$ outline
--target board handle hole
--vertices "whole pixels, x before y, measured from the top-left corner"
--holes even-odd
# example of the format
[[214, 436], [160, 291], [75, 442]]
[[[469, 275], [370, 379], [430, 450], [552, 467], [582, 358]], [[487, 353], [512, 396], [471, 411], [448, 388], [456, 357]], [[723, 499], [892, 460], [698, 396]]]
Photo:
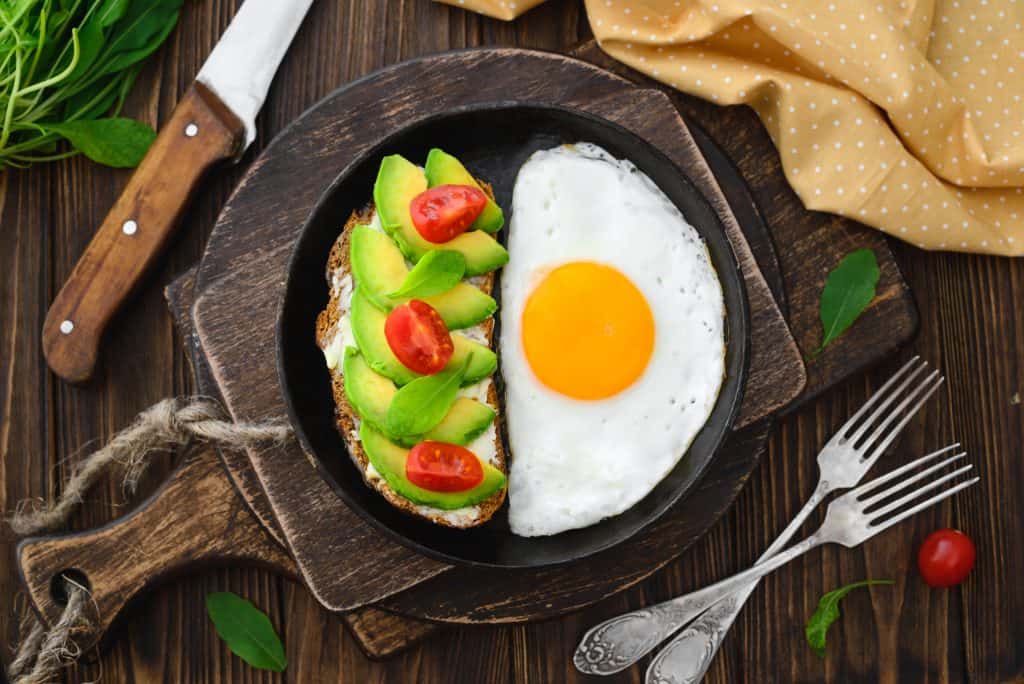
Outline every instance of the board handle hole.
[[86, 591], [91, 593], [92, 587], [87, 575], [82, 571], [76, 568], [69, 568], [56, 573], [52, 578], [50, 584], [50, 591], [52, 600], [62, 607], [67, 605], [69, 598], [65, 582], [66, 579], [85, 588]]

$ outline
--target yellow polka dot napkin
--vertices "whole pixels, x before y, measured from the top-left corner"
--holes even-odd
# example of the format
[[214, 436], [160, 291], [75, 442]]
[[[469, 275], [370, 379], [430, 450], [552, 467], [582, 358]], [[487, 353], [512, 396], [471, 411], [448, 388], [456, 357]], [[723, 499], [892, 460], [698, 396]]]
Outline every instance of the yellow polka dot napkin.
[[[1016, 255], [1024, 252], [1024, 0], [586, 0], [588, 15], [599, 44], [608, 54], [671, 86], [722, 105], [746, 103], [756, 110], [779, 150], [787, 178], [808, 208], [853, 218], [923, 248]], [[502, 19], [512, 19], [542, 0], [443, 0]]]

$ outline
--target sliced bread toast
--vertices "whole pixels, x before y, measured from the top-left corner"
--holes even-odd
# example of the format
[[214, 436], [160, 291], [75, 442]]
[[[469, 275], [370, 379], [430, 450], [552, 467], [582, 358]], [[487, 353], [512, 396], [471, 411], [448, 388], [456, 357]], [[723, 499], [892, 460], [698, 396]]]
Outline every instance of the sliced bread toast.
[[[336, 427], [347, 445], [350, 456], [362, 474], [367, 485], [373, 487], [394, 506], [407, 513], [425, 518], [437, 524], [458, 528], [472, 527], [486, 522], [502, 504], [506, 495], [505, 487], [477, 505], [454, 511], [447, 511], [419, 505], [395, 492], [370, 464], [359, 437], [359, 416], [346, 398], [341, 362], [330, 370], [333, 396], [336, 408]], [[333, 246], [327, 261], [326, 276], [330, 291], [330, 301], [317, 318], [316, 337], [318, 347], [327, 351], [338, 332], [338, 322], [349, 310], [353, 285], [349, 241], [352, 229], [357, 225], [365, 225], [373, 222], [375, 211], [372, 203], [362, 210], [353, 212]], [[493, 437], [495, 466], [507, 474], [506, 456], [497, 430], [492, 430], [485, 434]], [[469, 281], [489, 295], [493, 290], [495, 277], [492, 273], [473, 278]], [[487, 318], [478, 329], [488, 346], [493, 346], [493, 318]], [[499, 415], [498, 393], [492, 377], [486, 395], [486, 402]]]

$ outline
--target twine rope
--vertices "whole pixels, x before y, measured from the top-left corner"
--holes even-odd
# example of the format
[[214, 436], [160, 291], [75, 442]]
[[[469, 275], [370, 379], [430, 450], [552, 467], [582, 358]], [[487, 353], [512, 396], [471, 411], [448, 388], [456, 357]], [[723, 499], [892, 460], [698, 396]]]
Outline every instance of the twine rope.
[[[133, 495], [153, 455], [189, 447], [201, 442], [236, 448], [242, 448], [281, 443], [292, 432], [284, 422], [277, 420], [258, 423], [238, 423], [230, 420], [217, 402], [207, 398], [198, 397], [189, 399], [165, 399], [140, 413], [132, 423], [116, 435], [104, 446], [76, 465], [61, 495], [51, 505], [39, 500], [22, 501], [9, 521], [12, 529], [21, 536], [62, 527], [83, 499], [85, 492], [105, 473], [118, 467], [122, 472], [122, 487], [127, 496]], [[60, 619], [49, 630], [28, 611], [21, 631], [26, 632], [7, 671], [14, 684], [40, 684], [53, 681], [60, 669], [77, 660], [81, 653], [73, 638], [77, 634], [87, 633], [91, 625], [84, 612], [91, 598], [87, 588], [67, 577], [63, 577], [67, 602]]]

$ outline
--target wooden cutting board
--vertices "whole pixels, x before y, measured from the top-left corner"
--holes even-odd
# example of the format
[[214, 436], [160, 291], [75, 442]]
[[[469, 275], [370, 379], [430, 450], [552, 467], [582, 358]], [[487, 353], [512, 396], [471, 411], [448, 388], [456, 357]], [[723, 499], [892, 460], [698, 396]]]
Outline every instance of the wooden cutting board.
[[[193, 318], [204, 356], [227, 407], [236, 420], [253, 421], [282, 416], [284, 399], [277, 377], [275, 328], [287, 261], [310, 209], [340, 172], [377, 148], [389, 135], [443, 111], [510, 101], [531, 105], [569, 107], [604, 118], [649, 141], [672, 160], [719, 212], [743, 271], [752, 318], [751, 366], [738, 425], [748, 425], [786, 404], [800, 392], [805, 380], [799, 354], [739, 226], [675, 108], [661, 91], [641, 88], [583, 62], [555, 54], [515, 49], [487, 49], [455, 52], [402, 63], [365, 78], [330, 95], [297, 120], [272, 143], [240, 183], [214, 229], [198, 271]], [[275, 450], [250, 450], [242, 471], [257, 476], [259, 491], [242, 491], [249, 501], [265, 500], [308, 587], [326, 608], [342, 612], [379, 600], [447, 571], [449, 567], [403, 548], [346, 507], [314, 468], [295, 441]], [[520, 620], [552, 615], [579, 607], [620, 588], [619, 577], [651, 572], [676, 556], [726, 510], [745, 474], [730, 470], [724, 458], [714, 460], [704, 481], [720, 483], [722, 489], [697, 509], [676, 508], [676, 546], [653, 544], [638, 550], [624, 567], [617, 552], [602, 553], [587, 561], [601, 580], [586, 583], [568, 566], [552, 572], [566, 586], [579, 586], [554, 604], [539, 597], [516, 604], [492, 619]], [[536, 586], [526, 571], [514, 575], [526, 595]], [[507, 583], [479, 583], [496, 593], [518, 590]], [[477, 595], [473, 605], [488, 605], [487, 596]], [[324, 531], [344, 529], [344, 535]]]
[[[784, 284], [791, 301], [787, 317], [797, 340], [806, 351], [817, 344], [816, 302], [826, 273], [848, 250], [868, 246], [877, 252], [883, 273], [879, 297], [855, 328], [811, 363], [807, 394], [821, 390], [885, 354], [914, 333], [917, 313], [882, 237], [838, 218], [802, 211], [778, 170], [778, 161], [763, 130], [750, 113], [738, 108], [723, 110], [675, 98], [678, 106], [694, 115], [728, 152], [723, 153], [698, 132], [696, 137], [720, 180], [733, 210], [719, 202], [734, 227], [733, 211], [746, 226], [755, 226], [761, 209], [779, 246], [779, 262], [773, 260], [771, 240], [763, 230], [748, 231], [750, 254], [768, 277], [766, 283], [750, 257], [746, 262], [761, 370], [770, 381], [749, 393], [748, 419], [787, 405], [803, 383], [799, 354], [785, 352], [788, 333], [767, 286]], [[207, 506], [190, 504], [191, 511], [204, 511], [210, 529], [222, 530], [220, 540], [178, 544], [183, 568], [191, 560], [263, 561], [289, 574], [301, 574], [318, 597], [330, 606], [332, 596], [309, 581], [310, 570], [330, 589], [332, 577], [337, 578], [337, 555], [370, 542], [376, 552], [382, 539], [362, 532], [344, 538], [339, 547], [320, 534], [320, 548], [304, 547], [305, 557], [297, 553], [278, 522], [280, 517], [266, 497], [245, 454], [222, 454], [234, 484], [248, 506], [239, 505], [236, 491], [211, 468], [209, 451], [191, 460], [176, 474], [170, 485], [125, 524], [77, 538], [78, 547], [102, 540], [130, 544], [133, 534], [145, 528], [147, 510], [175, 511], [172, 492], [193, 491], [187, 485], [201, 476], [204, 495], [221, 496], [236, 503]], [[509, 595], [499, 608], [486, 592], [466, 594], [464, 601], [444, 600], [446, 586], [495, 586], [483, 576], [467, 576], [464, 570], [446, 572], [439, 578], [386, 600], [386, 607], [419, 617], [456, 622], [532, 620], [579, 607], [632, 584], [673, 558], [711, 524], [665, 528], [680, 543], [674, 553], [664, 554], [664, 544], [637, 539], [638, 562], [624, 563], [608, 558], [604, 566], [589, 568], [594, 579], [544, 574], [520, 576], [515, 584], [503, 583], [501, 593]], [[286, 148], [276, 141], [254, 165], [241, 189], [229, 202], [203, 263], [209, 282], [199, 292], [214, 302], [231, 291], [248, 293], [230, 305], [240, 313], [234, 329], [244, 333], [240, 356], [254, 364], [259, 354], [272, 350], [274, 341], [261, 333], [273, 326], [257, 316], [269, 303], [258, 294], [272, 287], [284, 260], [279, 251], [288, 241], [278, 235], [298, 227], [267, 211], [243, 211], [246, 192], [267, 192], [259, 179], [277, 168], [296, 177], [277, 176], [277, 184], [304, 182], [303, 165], [291, 165]], [[553, 96], [571, 104], [574, 96], [582, 106], [605, 100], [606, 114], [636, 117], [636, 109], [614, 104], [616, 95], [631, 85], [604, 72], [550, 54], [525, 53], [543, 65], [537, 84], [558, 83], [569, 71], [578, 75]], [[710, 475], [689, 504], [724, 510], [756, 462], [768, 427], [763, 421], [736, 436], [731, 449], [723, 450], [718, 479]], [[345, 616], [372, 655], [384, 655], [433, 629], [373, 608]], [[714, 178], [700, 170], [704, 163], [680, 121], [659, 147], [672, 147], [710, 194], [718, 191]], [[315, 110], [318, 136], [306, 139], [334, 141], [334, 151], [353, 142], [338, 133], [338, 113], [324, 107], [343, 109], [352, 105], [337, 93]], [[311, 510], [332, 521], [354, 518], [332, 494], [316, 493], [322, 481], [303, 482]], [[402, 557], [407, 563], [396, 584], [377, 583], [386, 595], [404, 582], [411, 586], [446, 569], [423, 559]], [[123, 589], [102, 611], [116, 613], [117, 604], [159, 575], [162, 567], [149, 567], [122, 581]], [[60, 553], [45, 553], [54, 547], [28, 545], [41, 553], [30, 554], [29, 572], [56, 571], [70, 545], [61, 546]], [[556, 601], [537, 590], [539, 580], [570, 580], [567, 594]], [[522, 51], [487, 51], [503, 73], [524, 66], [503, 60], [522, 59]], [[193, 291], [187, 280], [175, 285], [171, 307], [181, 313]], [[748, 196], [727, 155], [754, 180], [754, 201]], [[453, 53], [470, 61], [463, 71], [476, 72], [478, 78], [489, 78], [486, 70], [479, 70], [480, 54]], [[211, 390], [202, 349], [191, 345], [197, 354], [197, 374]], [[273, 551], [251, 550], [255, 537], [266, 538]], [[315, 187], [296, 187], [295, 195], [318, 194]], [[591, 46], [581, 53], [595, 60], [603, 57]], [[287, 546], [300, 563], [294, 564], [280, 551]], [[626, 98], [649, 97], [649, 91], [634, 91]], [[363, 568], [380, 569], [380, 563], [362, 563]], [[300, 133], [296, 124], [281, 136]], [[268, 200], [256, 201], [256, 208], [265, 209]]]

